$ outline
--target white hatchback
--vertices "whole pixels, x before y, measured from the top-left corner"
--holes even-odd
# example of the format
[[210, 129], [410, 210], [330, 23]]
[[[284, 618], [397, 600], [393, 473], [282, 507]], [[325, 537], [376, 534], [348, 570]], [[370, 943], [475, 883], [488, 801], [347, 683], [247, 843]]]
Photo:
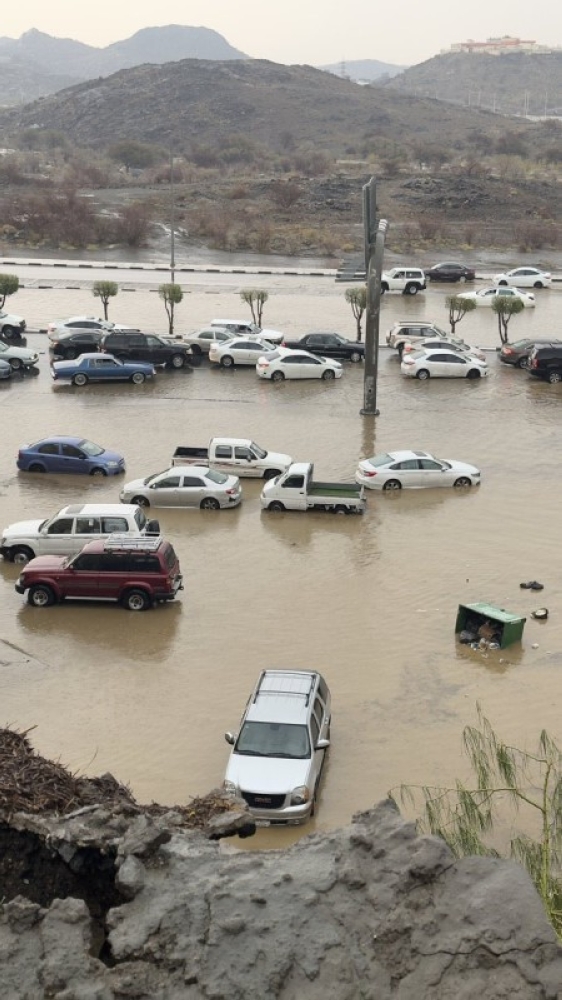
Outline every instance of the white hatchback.
[[316, 379], [331, 380], [342, 377], [343, 369], [341, 363], [335, 360], [310, 354], [309, 352], [286, 349], [278, 349], [260, 357], [256, 365], [258, 377], [275, 381], [282, 381], [286, 379]]
[[473, 356], [442, 349], [431, 349], [429, 350], [420, 350], [404, 355], [401, 364], [401, 372], [404, 376], [415, 377], [422, 381], [434, 377], [480, 379], [488, 374], [487, 363]]
[[518, 287], [532, 287], [538, 289], [551, 286], [552, 276], [550, 272], [546, 272], [538, 268], [533, 267], [523, 266], [511, 270], [505, 273], [494, 275], [493, 280], [496, 285], [512, 285]]

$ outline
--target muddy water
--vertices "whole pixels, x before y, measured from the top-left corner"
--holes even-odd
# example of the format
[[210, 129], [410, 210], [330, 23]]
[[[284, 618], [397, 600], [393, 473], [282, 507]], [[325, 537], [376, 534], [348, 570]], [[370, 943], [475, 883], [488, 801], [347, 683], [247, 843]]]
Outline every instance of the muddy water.
[[[1, 523], [49, 515], [68, 502], [117, 500], [120, 481], [21, 475], [14, 469], [18, 445], [52, 432], [81, 433], [126, 454], [129, 479], [165, 468], [178, 443], [204, 444], [212, 434], [249, 435], [267, 447], [313, 461], [321, 478], [352, 478], [357, 459], [381, 450], [415, 446], [480, 466], [483, 486], [469, 492], [422, 491], [387, 497], [371, 492], [364, 518], [295, 513], [276, 516], [260, 512], [258, 483], [244, 481], [244, 504], [234, 512], [159, 511], [161, 526], [178, 550], [187, 588], [177, 603], [137, 616], [115, 607], [65, 605], [45, 610], [31, 609], [12, 587], [18, 571], [8, 563], [0, 566], [0, 723], [35, 728], [36, 749], [90, 775], [110, 770], [130, 785], [139, 799], [175, 803], [221, 783], [228, 752], [222, 733], [235, 726], [259, 670], [268, 666], [317, 667], [327, 676], [333, 695], [333, 743], [315, 823], [320, 830], [340, 825], [401, 782], [449, 782], [462, 773], [461, 728], [474, 720], [477, 700], [504, 737], [518, 745], [533, 745], [542, 726], [560, 738], [559, 706], [562, 687], [562, 579], [559, 573], [562, 388], [539, 384], [522, 372], [506, 369], [490, 354], [491, 378], [480, 383], [434, 381], [424, 384], [400, 378], [396, 357], [382, 352], [379, 392], [380, 418], [361, 419], [362, 367], [349, 365], [338, 383], [262, 384], [251, 370], [160, 373], [153, 386], [52, 387], [45, 356], [38, 375], [0, 384], [2, 426]], [[299, 333], [314, 327], [353, 333], [343, 287], [321, 279], [272, 279], [266, 319], [270, 325]], [[484, 654], [455, 645], [454, 625], [458, 603], [486, 600], [523, 616], [544, 603], [551, 611], [547, 624], [527, 620], [522, 645]], [[24, 289], [16, 299], [30, 326], [44, 326], [53, 316], [92, 310], [91, 291]], [[227, 282], [205, 286], [194, 281], [185, 311], [190, 328], [216, 315], [241, 315], [237, 290]], [[442, 290], [411, 301], [387, 296], [383, 302], [382, 331], [397, 317], [445, 319]], [[114, 300], [113, 318], [162, 329], [158, 295], [141, 290]], [[562, 298], [555, 290], [541, 295], [536, 309], [512, 320], [518, 334], [557, 332]], [[495, 318], [483, 310], [466, 318], [458, 331], [475, 343], [495, 345]], [[287, 843], [304, 832], [262, 831], [250, 847]], [[519, 589], [519, 582], [533, 578], [546, 584], [541, 595]], [[45, 349], [47, 339], [31, 336], [30, 341]]]

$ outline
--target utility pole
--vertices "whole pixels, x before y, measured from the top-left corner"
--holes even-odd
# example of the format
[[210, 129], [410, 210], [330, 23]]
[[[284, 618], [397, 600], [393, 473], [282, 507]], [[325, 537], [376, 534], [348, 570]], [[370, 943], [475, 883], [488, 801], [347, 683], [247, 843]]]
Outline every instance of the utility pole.
[[170, 197], [171, 201], [170, 208], [170, 223], [171, 227], [170, 240], [170, 275], [171, 283], [175, 284], [175, 203], [174, 180], [174, 161], [173, 152], [171, 148], [170, 153]]
[[381, 289], [381, 278], [385, 240], [388, 224], [386, 220], [377, 221], [376, 208], [376, 180], [372, 176], [370, 180], [363, 188], [363, 212], [365, 251], [365, 261], [367, 280], [367, 295], [365, 339], [364, 384], [364, 397], [361, 415], [378, 416], [377, 399], [378, 359]]

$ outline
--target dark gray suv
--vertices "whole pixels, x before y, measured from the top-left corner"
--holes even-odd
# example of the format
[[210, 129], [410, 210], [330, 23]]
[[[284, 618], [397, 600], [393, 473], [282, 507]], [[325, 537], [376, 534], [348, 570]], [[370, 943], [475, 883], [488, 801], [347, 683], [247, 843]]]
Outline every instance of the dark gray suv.
[[101, 340], [101, 350], [112, 354], [122, 360], [146, 361], [156, 365], [164, 365], [171, 368], [180, 369], [188, 365], [191, 359], [191, 352], [189, 347], [160, 337], [156, 335], [136, 332], [113, 331], [106, 334]]

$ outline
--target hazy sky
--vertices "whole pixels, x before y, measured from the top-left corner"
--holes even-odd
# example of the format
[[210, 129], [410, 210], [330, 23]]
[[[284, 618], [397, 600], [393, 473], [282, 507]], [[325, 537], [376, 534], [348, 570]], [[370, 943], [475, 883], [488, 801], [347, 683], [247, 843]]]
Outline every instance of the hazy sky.
[[160, 0], [159, 4], [148, 0], [82, 0], [19, 0], [15, 3], [5, 2], [0, 25], [0, 35], [15, 38], [32, 27], [54, 36], [71, 38], [99, 47], [130, 36], [142, 27], [171, 24], [206, 27], [216, 30], [232, 45], [254, 58], [265, 58], [279, 63], [316, 65], [361, 59], [373, 59], [396, 64], [411, 64], [423, 61], [455, 42], [470, 39], [484, 40], [492, 36], [511, 35], [557, 46], [562, 45], [562, 5], [549, 8], [547, 18], [537, 18], [535, 8], [526, 0], [474, 0], [460, 4], [445, 0], [403, 0], [399, 3], [379, 0], [242, 0]]

